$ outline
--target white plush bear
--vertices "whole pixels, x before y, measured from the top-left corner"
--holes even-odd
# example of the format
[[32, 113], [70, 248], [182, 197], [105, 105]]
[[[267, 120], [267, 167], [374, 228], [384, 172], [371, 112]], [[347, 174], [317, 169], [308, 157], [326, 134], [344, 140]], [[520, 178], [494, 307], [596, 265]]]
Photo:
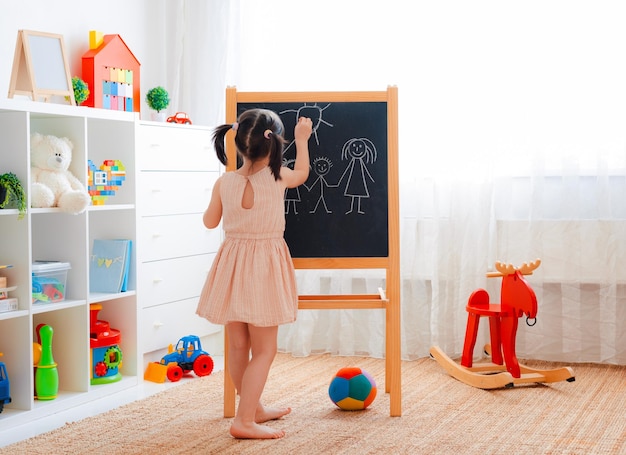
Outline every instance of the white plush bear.
[[61, 138], [51, 135], [43, 135], [35, 132], [31, 137], [31, 206], [37, 208], [57, 207], [65, 212], [75, 214], [83, 212], [91, 202], [90, 196], [81, 182], [68, 170], [72, 159], [73, 143], [66, 137]]

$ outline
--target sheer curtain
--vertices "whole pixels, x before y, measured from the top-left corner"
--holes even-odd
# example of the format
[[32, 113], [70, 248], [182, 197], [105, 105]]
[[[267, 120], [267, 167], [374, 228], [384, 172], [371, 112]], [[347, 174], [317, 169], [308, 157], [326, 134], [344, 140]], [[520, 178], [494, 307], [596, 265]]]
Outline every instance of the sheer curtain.
[[[176, 2], [176, 11], [186, 13], [175, 27], [183, 37], [178, 51], [189, 58], [171, 66], [193, 114], [216, 123], [223, 120], [223, 93], [228, 84], [246, 91], [384, 90], [389, 84], [399, 87], [402, 285], [402, 355], [406, 360], [426, 356], [431, 345], [438, 345], [453, 358], [461, 353], [466, 323], [465, 303], [473, 290], [483, 286], [497, 302], [500, 282], [485, 276], [497, 260], [518, 265], [541, 257], [542, 265], [528, 278], [538, 296], [539, 308], [536, 326], [520, 325], [517, 341], [518, 355], [548, 360], [626, 363], [626, 259], [626, 60], [626, 29], [621, 22], [626, 9], [620, 2], [532, 1], [517, 4], [495, 1], [387, 2], [321, 0], [312, 4], [284, 0], [207, 2], [216, 5], [210, 16], [200, 2]], [[299, 355], [322, 352], [345, 355], [384, 356], [384, 313], [370, 310], [315, 311], [300, 311], [297, 322], [279, 329], [279, 349]], [[378, 272], [306, 272], [298, 272], [301, 293], [372, 293], [385, 283]], [[480, 343], [488, 339], [483, 326]]]
[[239, 2], [223, 0], [207, 1], [176, 0], [163, 2], [164, 32], [167, 37], [164, 41], [166, 85], [170, 91], [173, 111], [180, 111], [188, 113], [194, 124], [213, 126], [224, 121], [225, 91], [226, 83], [230, 84], [237, 67], [236, 58], [238, 51], [240, 29], [238, 25], [239, 15]]

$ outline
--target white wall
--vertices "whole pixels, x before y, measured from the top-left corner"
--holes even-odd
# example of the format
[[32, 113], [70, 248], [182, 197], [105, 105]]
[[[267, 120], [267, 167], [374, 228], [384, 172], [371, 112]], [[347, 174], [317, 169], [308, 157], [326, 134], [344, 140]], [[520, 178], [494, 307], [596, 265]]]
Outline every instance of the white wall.
[[620, 0], [529, 0], [522, 2], [491, 0], [406, 1], [402, 0], [319, 0], [313, 3], [296, 2], [292, 0], [241, 0], [241, 78], [227, 82], [242, 91], [384, 90], [388, 84], [398, 85], [401, 163], [400, 174], [410, 180], [416, 172], [441, 178], [467, 175], [467, 156], [499, 157], [504, 153], [513, 162], [530, 153], [541, 153], [548, 156], [572, 153], [594, 157], [599, 149], [622, 154], [626, 140], [626, 28], [626, 3]]
[[82, 55], [89, 50], [88, 34], [90, 30], [97, 30], [107, 34], [119, 34], [137, 58], [141, 65], [142, 117], [149, 118], [149, 112], [142, 95], [150, 88], [157, 85], [165, 85], [165, 64], [162, 49], [163, 12], [165, 0], [110, 0], [103, 2], [76, 0], [21, 0], [2, 2], [0, 13], [0, 98], [7, 98], [9, 88], [18, 30], [22, 29], [53, 33], [63, 35], [71, 76], [82, 76]]

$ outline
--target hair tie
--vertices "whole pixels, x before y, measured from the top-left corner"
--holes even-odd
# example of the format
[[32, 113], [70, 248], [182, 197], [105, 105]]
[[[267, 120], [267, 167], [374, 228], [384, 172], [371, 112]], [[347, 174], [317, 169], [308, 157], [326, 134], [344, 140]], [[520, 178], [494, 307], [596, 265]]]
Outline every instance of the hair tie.
[[238, 122], [234, 122], [231, 126], [232, 129], [236, 131], [238, 130], [238, 126], [239, 126]]
[[270, 129], [266, 129], [264, 133], [264, 137], [267, 139], [269, 139], [271, 134], [273, 133]]

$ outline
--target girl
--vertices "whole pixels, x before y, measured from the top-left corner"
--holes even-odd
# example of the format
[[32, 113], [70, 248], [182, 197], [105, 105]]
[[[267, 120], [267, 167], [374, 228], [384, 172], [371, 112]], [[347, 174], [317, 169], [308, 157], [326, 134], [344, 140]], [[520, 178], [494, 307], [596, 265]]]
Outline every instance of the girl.
[[259, 401], [277, 348], [278, 325], [295, 321], [297, 312], [297, 295], [294, 269], [289, 250], [283, 237], [285, 228], [284, 197], [286, 188], [294, 188], [305, 182], [309, 174], [309, 160], [308, 141], [312, 132], [312, 119], [300, 117], [295, 127], [296, 159], [293, 169], [281, 165], [284, 143], [282, 122], [276, 113], [265, 109], [252, 109], [242, 113], [237, 123], [218, 126], [212, 135], [218, 160], [227, 165], [224, 141], [225, 135], [232, 129], [235, 134], [235, 143], [242, 164], [236, 171], [224, 173], [216, 182], [209, 205], [202, 218], [206, 228], [216, 228], [223, 216], [225, 239], [216, 256], [200, 297], [197, 314], [213, 323], [225, 325], [228, 337], [228, 367], [239, 397], [239, 405], [229, 433], [236, 438], [282, 438], [286, 432], [262, 424], [270, 420], [278, 419], [291, 412], [291, 408], [266, 408]]

